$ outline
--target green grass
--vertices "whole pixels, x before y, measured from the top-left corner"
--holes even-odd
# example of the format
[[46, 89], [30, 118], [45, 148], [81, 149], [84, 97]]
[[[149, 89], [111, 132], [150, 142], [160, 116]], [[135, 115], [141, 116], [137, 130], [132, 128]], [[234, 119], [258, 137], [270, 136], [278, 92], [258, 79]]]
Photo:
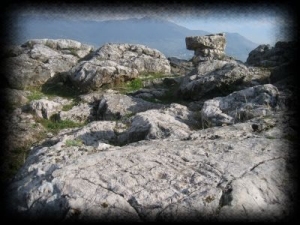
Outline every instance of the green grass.
[[126, 92], [132, 92], [140, 89], [143, 88], [143, 83], [142, 79], [138, 78], [137, 78], [133, 80], [125, 83], [125, 88]]
[[67, 111], [71, 110], [74, 106], [78, 104], [78, 102], [77, 101], [73, 101], [72, 103], [65, 105], [63, 105], [62, 111]]
[[75, 146], [79, 146], [78, 147], [83, 145], [83, 144], [82, 140], [78, 139], [72, 139], [74, 140], [68, 139], [65, 143], [67, 147]]
[[34, 100], [38, 100], [41, 99], [46, 96], [46, 95], [39, 90], [37, 89], [33, 89], [29, 91], [31, 91], [31, 92], [27, 97], [29, 101], [29, 102]]
[[103, 85], [102, 89], [111, 89], [116, 90], [123, 94], [125, 94], [136, 91], [143, 88], [144, 86], [143, 82], [160, 78], [163, 78], [170, 75], [168, 75], [161, 73], [148, 72], [144, 72], [139, 75], [139, 77], [129, 81], [125, 82], [117, 82], [117, 84], [111, 84]]
[[85, 123], [78, 123], [71, 120], [57, 120], [55, 119], [55, 115], [53, 115], [50, 119], [50, 120], [38, 118], [37, 121], [38, 122], [42, 124], [47, 130], [56, 134], [61, 130], [67, 128], [74, 128], [81, 127], [85, 125]]

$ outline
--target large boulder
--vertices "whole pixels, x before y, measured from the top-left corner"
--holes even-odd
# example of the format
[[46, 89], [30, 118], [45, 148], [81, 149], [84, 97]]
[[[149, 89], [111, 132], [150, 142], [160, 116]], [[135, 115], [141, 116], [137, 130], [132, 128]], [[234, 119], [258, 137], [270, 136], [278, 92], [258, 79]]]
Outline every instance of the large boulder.
[[118, 136], [118, 142], [122, 145], [142, 140], [161, 139], [177, 139], [184, 140], [189, 138], [189, 136], [192, 132], [190, 126], [196, 122], [194, 118], [192, 113], [184, 106], [177, 104], [171, 104], [171, 106], [160, 109], [154, 109], [143, 112], [137, 114], [131, 119], [129, 128]]
[[187, 99], [198, 100], [204, 97], [229, 94], [228, 92], [231, 92], [238, 89], [238, 84], [242, 84], [245, 80], [249, 79], [250, 73], [248, 69], [245, 65], [234, 60], [227, 61], [219, 60], [213, 60], [199, 63], [196, 70], [185, 76], [181, 84], [179, 89], [181, 97]]
[[278, 89], [274, 86], [270, 84], [260, 85], [252, 87], [239, 91], [234, 92], [229, 95], [225, 97], [219, 97], [209, 100], [205, 102], [201, 111], [202, 119], [206, 126], [214, 126], [229, 125], [251, 119], [255, 117], [268, 116], [272, 114], [276, 109], [278, 102], [278, 98], [279, 94]]
[[246, 63], [249, 66], [254, 66], [262, 68], [268, 68], [271, 73], [269, 77], [269, 82], [274, 83], [284, 79], [295, 74], [294, 70], [296, 66], [295, 58], [296, 56], [296, 47], [294, 42], [284, 42], [278, 41], [273, 48], [269, 45], [261, 45], [249, 53]]
[[263, 67], [271, 67], [278, 66], [282, 64], [290, 61], [293, 60], [294, 54], [296, 49], [295, 44], [294, 42], [277, 42], [274, 47], [273, 47], [269, 45], [260, 45], [256, 48], [250, 52], [246, 62], [247, 65]]
[[162, 107], [164, 105], [149, 102], [142, 99], [121, 94], [111, 91], [107, 91], [107, 92], [103, 94], [99, 101], [99, 103], [97, 111], [97, 118], [103, 120], [118, 120], [122, 118], [122, 117], [126, 117], [131, 116], [137, 113], [145, 111], [151, 109], [157, 109]]
[[137, 44], [105, 44], [95, 52], [94, 56], [89, 60], [83, 61], [74, 67], [69, 73], [69, 77], [73, 84], [83, 91], [96, 90], [100, 88], [105, 84], [129, 80], [136, 78], [142, 73], [151, 72], [169, 74], [171, 70], [169, 61], [167, 59], [162, 53], [155, 49], [152, 49], [146, 46]]
[[218, 59], [220, 60], [224, 59], [225, 55], [224, 51], [226, 46], [226, 42], [225, 35], [224, 33], [220, 33], [218, 34], [213, 34], [202, 36], [198, 36], [186, 37], [185, 42], [186, 40], [186, 46], [188, 50], [194, 50], [194, 56], [192, 60], [195, 65], [196, 65], [200, 62], [214, 59]]
[[10, 51], [10, 57], [6, 58], [7, 71], [8, 71], [7, 79], [10, 87], [16, 89], [25, 89], [28, 87], [39, 87], [48, 81], [52, 77], [59, 73], [69, 71], [78, 61], [78, 60], [88, 55], [93, 50], [93, 46], [86, 45], [76, 41], [64, 39], [59, 39], [55, 40], [51, 39], [33, 39], [20, 46], [13, 47]]

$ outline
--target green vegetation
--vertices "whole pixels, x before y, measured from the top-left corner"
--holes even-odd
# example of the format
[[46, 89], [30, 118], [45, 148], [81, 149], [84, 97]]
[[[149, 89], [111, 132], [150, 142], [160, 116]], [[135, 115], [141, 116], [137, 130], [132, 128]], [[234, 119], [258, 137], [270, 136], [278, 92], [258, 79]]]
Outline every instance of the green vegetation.
[[81, 127], [85, 125], [84, 123], [78, 123], [71, 120], [60, 120], [58, 119], [56, 114], [50, 118], [50, 120], [39, 118], [38, 117], [37, 122], [41, 123], [45, 128], [51, 132], [55, 133], [56, 134], [61, 130], [67, 128], [72, 128]]
[[24, 163], [27, 157], [30, 150], [30, 147], [26, 145], [26, 146], [16, 148], [11, 150], [5, 154], [5, 158], [3, 157], [1, 157], [2, 166], [2, 170], [4, 171], [1, 176], [1, 181], [4, 181], [12, 178], [18, 171]]
[[63, 105], [62, 111], [67, 111], [71, 110], [74, 106], [78, 104], [78, 102], [77, 101], [73, 101], [72, 103], [65, 105]]
[[116, 83], [112, 84], [108, 84], [103, 86], [103, 89], [108, 89], [108, 88], [119, 91], [120, 93], [125, 94], [136, 91], [144, 87], [145, 86], [144, 83], [146, 81], [150, 81], [156, 79], [163, 78], [170, 75], [168, 75], [161, 73], [148, 72], [144, 72], [139, 75], [139, 77], [126, 82], [120, 80], [114, 82]]
[[83, 145], [83, 144], [82, 140], [78, 139], [72, 139], [74, 140], [68, 139], [65, 143], [67, 147], [74, 146], [78, 146], [78, 147]]
[[58, 96], [69, 99], [75, 99], [81, 94], [82, 94], [78, 89], [73, 87], [69, 85], [67, 85], [62, 82], [57, 82], [55, 83], [50, 83], [44, 84], [41, 90], [42, 93], [47, 96], [51, 98]]
[[126, 92], [132, 92], [140, 89], [143, 88], [143, 82], [141, 78], [137, 78], [133, 80], [125, 83], [125, 88]]
[[38, 100], [41, 99], [46, 96], [46, 95], [39, 90], [37, 89], [32, 89], [30, 93], [27, 97], [29, 101], [29, 102], [34, 100]]

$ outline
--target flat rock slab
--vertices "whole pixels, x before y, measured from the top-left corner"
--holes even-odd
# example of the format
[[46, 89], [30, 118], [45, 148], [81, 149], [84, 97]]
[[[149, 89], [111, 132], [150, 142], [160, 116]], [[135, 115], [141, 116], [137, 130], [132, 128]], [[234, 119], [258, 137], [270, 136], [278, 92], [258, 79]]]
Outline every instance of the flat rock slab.
[[[60, 164], [51, 161], [54, 148], [42, 148], [34, 153], [36, 158], [25, 165], [10, 187], [9, 192], [11, 208], [16, 213], [33, 218], [44, 218], [87, 221], [195, 221], [208, 220], [219, 221], [246, 220], [255, 221], [268, 220], [272, 221], [284, 218], [286, 214], [290, 212], [294, 193], [293, 176], [290, 172], [289, 161], [294, 156], [292, 151], [292, 143], [282, 138], [271, 139], [264, 136], [264, 132], [254, 132], [251, 126], [252, 122], [248, 122], [229, 126], [202, 130], [194, 133], [189, 141], [173, 139], [142, 141], [121, 147], [112, 147], [108, 150], [88, 155], [70, 154], [69, 159]], [[71, 152], [79, 147], [62, 148], [62, 150]], [[46, 164], [49, 170], [38, 171]]]

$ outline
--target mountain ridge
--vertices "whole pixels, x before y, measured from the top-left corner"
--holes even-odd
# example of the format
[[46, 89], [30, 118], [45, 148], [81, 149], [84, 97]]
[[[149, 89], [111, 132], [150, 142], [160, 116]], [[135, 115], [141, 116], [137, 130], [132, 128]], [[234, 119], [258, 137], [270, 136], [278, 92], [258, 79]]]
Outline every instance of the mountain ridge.
[[[191, 30], [175, 23], [161, 18], [152, 17], [148, 16], [140, 18], [133, 18], [118, 20], [106, 20], [102, 21], [88, 20], [74, 20], [62, 18], [52, 18], [45, 16], [37, 15], [39, 16], [24, 16], [17, 25], [17, 29], [21, 31], [15, 41], [18, 44], [22, 44], [30, 39], [39, 39], [43, 38], [56, 39], [71, 39], [95, 46], [97, 48], [108, 42], [123, 43], [142, 44], [157, 49], [163, 53], [168, 57], [175, 57], [185, 59], [190, 59], [193, 55], [193, 51], [186, 50], [185, 41], [185, 37], [190, 36], [202, 36], [212, 33], [202, 30]], [[237, 33], [223, 32], [226, 34], [227, 44], [225, 50], [226, 54], [242, 61], [246, 61], [249, 52], [259, 45], [249, 40]]]

